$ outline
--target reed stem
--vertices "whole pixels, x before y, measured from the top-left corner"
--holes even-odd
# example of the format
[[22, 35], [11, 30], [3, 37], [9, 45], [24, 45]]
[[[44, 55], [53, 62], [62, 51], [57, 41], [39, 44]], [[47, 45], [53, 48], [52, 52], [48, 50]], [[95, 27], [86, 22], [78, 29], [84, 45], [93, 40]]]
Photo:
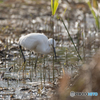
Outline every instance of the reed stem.
[[77, 47], [76, 47], [74, 42], [66, 26], [62, 18], [61, 19], [61, 20], [69, 36], [72, 42], [77, 53], [80, 59], [81, 61], [82, 59], [78, 51]]

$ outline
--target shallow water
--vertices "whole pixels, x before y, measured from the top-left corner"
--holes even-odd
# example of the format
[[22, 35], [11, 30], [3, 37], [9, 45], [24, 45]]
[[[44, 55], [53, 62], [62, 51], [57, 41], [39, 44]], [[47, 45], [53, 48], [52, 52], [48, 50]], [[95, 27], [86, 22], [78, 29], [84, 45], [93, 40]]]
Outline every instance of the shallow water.
[[[8, 49], [10, 50], [5, 50], [4, 56], [5, 55], [5, 57], [2, 57], [2, 62], [4, 63], [0, 65], [1, 66], [0, 69], [1, 75], [4, 71], [5, 72], [3, 77], [1, 78], [0, 85], [1, 88], [7, 88], [7, 90], [2, 89], [1, 93], [2, 97], [7, 98], [11, 96], [12, 95], [16, 98], [22, 99], [26, 98], [29, 99], [30, 97], [30, 93], [27, 92], [32, 91], [32, 97], [37, 98], [43, 97], [41, 98], [49, 98], [49, 95], [45, 94], [44, 96], [44, 91], [45, 92], [49, 93], [49, 91], [52, 95], [53, 91], [52, 89], [53, 87], [53, 83], [56, 84], [57, 84], [57, 80], [63, 73], [63, 69], [71, 75], [77, 73], [78, 70], [81, 65], [80, 63], [79, 67], [74, 67], [78, 65], [78, 60], [77, 55], [75, 52], [74, 47], [70, 43], [69, 41], [66, 45], [66, 40], [65, 42], [64, 40], [62, 45], [62, 40], [57, 43], [57, 49], [56, 47], [57, 55], [57, 61], [54, 57], [54, 61], [53, 60], [53, 55], [39, 55], [36, 69], [36, 73], [34, 68], [35, 62], [35, 60], [37, 56], [36, 54], [32, 54], [32, 52], [25, 50], [24, 51], [25, 57], [27, 62], [25, 66], [25, 70], [23, 72], [23, 60], [19, 50], [19, 48], [15, 48], [18, 45], [13, 45], [14, 41], [12, 42], [8, 42], [7, 47]], [[9, 49], [11, 47], [12, 47], [15, 49]], [[7, 96], [3, 96], [3, 92], [5, 95]], [[53, 62], [54, 62], [54, 69], [53, 66]], [[38, 92], [41, 90], [41, 91], [39, 94]], [[65, 46], [68, 45], [68, 47]], [[7, 53], [6, 56], [5, 53], [6, 53]], [[23, 91], [20, 90], [23, 89]], [[48, 90], [49, 88], [50, 90], [50, 91]], [[17, 38], [16, 36], [15, 38]], [[41, 88], [42, 86], [42, 90]], [[7, 95], [8, 93], [8, 97]]]

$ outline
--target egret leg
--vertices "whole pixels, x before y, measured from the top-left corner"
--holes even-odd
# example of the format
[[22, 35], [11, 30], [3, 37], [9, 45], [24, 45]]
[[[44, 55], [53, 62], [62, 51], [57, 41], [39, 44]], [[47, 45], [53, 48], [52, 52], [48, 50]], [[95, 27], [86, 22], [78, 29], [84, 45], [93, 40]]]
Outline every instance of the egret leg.
[[20, 51], [22, 54], [23, 60], [24, 58], [24, 63], [22, 64], [22, 68], [24, 65], [23, 72], [23, 80], [24, 78], [24, 72], [26, 65], [26, 60], [23, 52], [22, 49], [21, 45], [19, 45]]
[[45, 56], [43, 55], [44, 62], [43, 67], [43, 73], [44, 83], [45, 85], [45, 78], [46, 74], [45, 63]]
[[26, 61], [26, 60], [24, 55], [22, 49], [21, 45], [19, 45], [20, 50], [24, 60], [24, 65]]
[[35, 76], [36, 74], [36, 68], [37, 66], [38, 54], [35, 61], [35, 68], [34, 66], [35, 72]]

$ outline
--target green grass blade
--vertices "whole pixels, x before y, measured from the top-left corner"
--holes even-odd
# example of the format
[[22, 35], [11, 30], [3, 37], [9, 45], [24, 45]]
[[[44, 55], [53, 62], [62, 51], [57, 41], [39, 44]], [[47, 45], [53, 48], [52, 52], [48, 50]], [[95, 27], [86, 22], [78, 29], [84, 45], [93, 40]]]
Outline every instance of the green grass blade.
[[89, 1], [87, 3], [89, 7], [94, 18], [96, 18], [96, 15], [93, 9], [92, 8], [92, 7]]
[[59, 0], [51, 0], [51, 5], [52, 15], [55, 15], [57, 9], [59, 4]]
[[77, 53], [80, 59], [81, 61], [82, 59], [78, 51], [77, 47], [76, 47], [74, 42], [66, 26], [62, 18], [60, 17], [61, 20], [69, 36], [72, 42]]
[[51, 0], [51, 7], [52, 13], [53, 15], [54, 4], [54, 0]]
[[95, 20], [96, 25], [98, 29], [100, 28], [99, 25], [100, 27], [99, 22], [99, 17], [95, 12], [92, 7], [89, 1], [87, 3], [90, 9], [93, 16]]

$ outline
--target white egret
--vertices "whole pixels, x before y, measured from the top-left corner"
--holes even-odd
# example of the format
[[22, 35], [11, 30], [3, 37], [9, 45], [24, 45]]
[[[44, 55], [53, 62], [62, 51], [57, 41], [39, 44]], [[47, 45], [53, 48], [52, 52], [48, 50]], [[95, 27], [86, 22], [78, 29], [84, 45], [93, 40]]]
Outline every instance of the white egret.
[[26, 61], [25, 57], [22, 51], [22, 48], [20, 47], [23, 47], [29, 50], [31, 50], [37, 53], [44, 54], [48, 54], [54, 51], [55, 57], [56, 59], [56, 53], [55, 49], [56, 45], [56, 41], [53, 39], [52, 38], [48, 39], [47, 36], [43, 35], [45, 34], [37, 33], [30, 33], [30, 34], [20, 37], [19, 42], [19, 46], [24, 60], [24, 64]]

